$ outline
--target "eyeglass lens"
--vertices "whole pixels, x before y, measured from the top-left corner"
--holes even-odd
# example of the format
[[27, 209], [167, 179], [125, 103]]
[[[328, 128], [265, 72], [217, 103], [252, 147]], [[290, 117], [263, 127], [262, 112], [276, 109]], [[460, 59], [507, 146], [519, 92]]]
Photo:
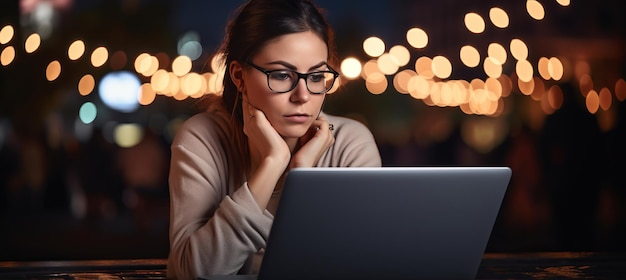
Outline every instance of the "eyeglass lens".
[[[268, 76], [268, 84], [271, 90], [278, 92], [286, 92], [295, 88], [299, 80], [299, 75], [293, 71], [280, 70], [282, 71], [271, 71]], [[332, 87], [335, 79], [334, 73], [327, 71], [321, 71], [319, 72], [314, 72], [305, 74], [306, 85], [308, 90], [313, 93], [325, 93]]]

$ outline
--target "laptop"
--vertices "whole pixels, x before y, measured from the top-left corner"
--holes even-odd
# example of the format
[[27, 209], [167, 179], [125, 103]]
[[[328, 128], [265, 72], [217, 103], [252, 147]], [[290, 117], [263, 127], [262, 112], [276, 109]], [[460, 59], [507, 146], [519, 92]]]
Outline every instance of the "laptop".
[[300, 168], [291, 170], [288, 174], [269, 237], [265, 254], [258, 275], [207, 276], [200, 279], [255, 279], [262, 280], [297, 279], [474, 279], [479, 267], [511, 176], [511, 170], [507, 167], [383, 167], [379, 168]]

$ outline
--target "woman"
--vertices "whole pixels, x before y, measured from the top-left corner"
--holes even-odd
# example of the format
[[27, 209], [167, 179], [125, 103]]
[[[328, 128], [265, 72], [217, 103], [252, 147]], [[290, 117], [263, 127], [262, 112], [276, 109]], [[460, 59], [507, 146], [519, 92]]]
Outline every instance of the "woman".
[[173, 142], [170, 175], [171, 218], [170, 225], [170, 253], [168, 263], [168, 278], [191, 279], [201, 275], [256, 273], [269, 233], [284, 177], [289, 169], [296, 167], [318, 167], [381, 166], [381, 158], [371, 133], [364, 125], [353, 120], [321, 113], [326, 93], [331, 89], [338, 75], [331, 66], [334, 56], [331, 30], [317, 7], [308, 0], [250, 0], [240, 8], [238, 13], [228, 26], [226, 39], [221, 50], [224, 54], [226, 70], [223, 95], [213, 97], [206, 111], [190, 118], [179, 130]]

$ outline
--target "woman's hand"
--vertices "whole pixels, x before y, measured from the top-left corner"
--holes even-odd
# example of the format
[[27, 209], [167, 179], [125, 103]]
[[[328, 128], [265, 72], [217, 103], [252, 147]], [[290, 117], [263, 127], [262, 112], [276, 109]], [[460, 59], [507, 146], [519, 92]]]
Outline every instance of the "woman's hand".
[[284, 140], [277, 131], [273, 128], [263, 112], [250, 104], [246, 94], [242, 95], [243, 100], [242, 104], [243, 108], [243, 131], [248, 138], [248, 142], [252, 159], [256, 164], [260, 164], [264, 159], [269, 158], [276, 160], [283, 163], [282, 169], [286, 168], [290, 158], [290, 151], [288, 146]]
[[290, 168], [299, 167], [313, 167], [334, 142], [335, 139], [332, 133], [331, 126], [328, 122], [325, 117], [321, 116], [316, 119], [305, 135], [300, 138], [300, 149], [293, 155], [289, 166]]
[[242, 96], [243, 100], [242, 104], [243, 114], [243, 129], [245, 134], [248, 138], [248, 145], [250, 153], [251, 169], [247, 183], [250, 191], [261, 211], [266, 208], [276, 185], [289, 163], [291, 155], [290, 149], [285, 141], [271, 125], [263, 112], [250, 104], [245, 93]]

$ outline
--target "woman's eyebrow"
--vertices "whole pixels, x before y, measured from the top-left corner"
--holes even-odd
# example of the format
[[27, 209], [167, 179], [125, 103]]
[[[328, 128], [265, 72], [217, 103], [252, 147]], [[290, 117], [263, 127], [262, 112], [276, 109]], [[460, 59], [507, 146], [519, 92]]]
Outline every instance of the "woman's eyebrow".
[[[284, 61], [273, 61], [266, 64], [271, 65], [280, 65], [292, 70], [296, 71], [297, 69], [297, 67], [291, 64]], [[309, 68], [308, 71], [311, 71], [326, 65], [328, 65], [327, 62], [323, 61]]]

